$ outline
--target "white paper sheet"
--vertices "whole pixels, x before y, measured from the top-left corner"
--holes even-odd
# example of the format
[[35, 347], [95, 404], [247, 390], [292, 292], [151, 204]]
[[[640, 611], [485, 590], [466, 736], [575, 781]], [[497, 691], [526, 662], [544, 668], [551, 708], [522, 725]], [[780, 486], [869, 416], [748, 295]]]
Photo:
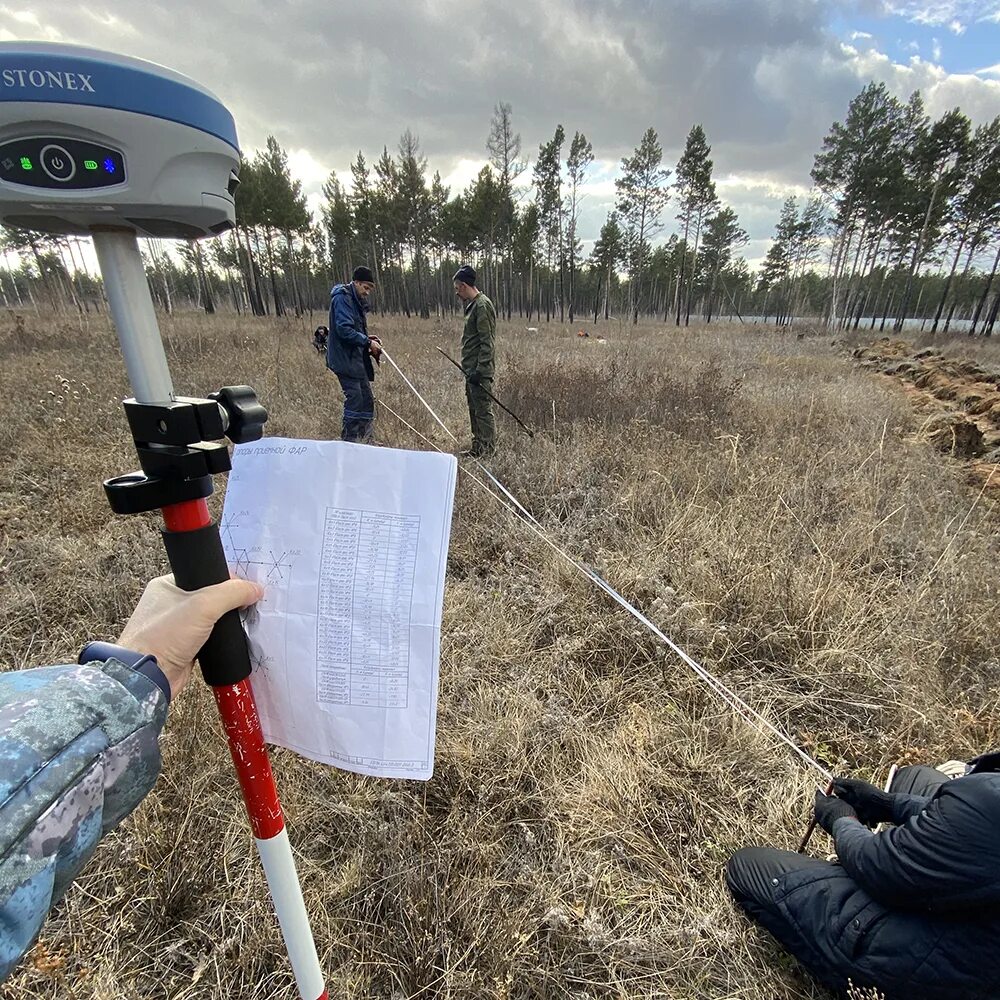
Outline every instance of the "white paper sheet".
[[265, 585], [265, 598], [245, 617], [253, 664], [251, 679], [266, 741], [347, 770], [376, 776], [429, 779], [433, 770], [440, 636], [446, 562], [457, 470], [455, 457], [343, 443], [272, 438], [236, 447], [220, 528], [232, 571]]

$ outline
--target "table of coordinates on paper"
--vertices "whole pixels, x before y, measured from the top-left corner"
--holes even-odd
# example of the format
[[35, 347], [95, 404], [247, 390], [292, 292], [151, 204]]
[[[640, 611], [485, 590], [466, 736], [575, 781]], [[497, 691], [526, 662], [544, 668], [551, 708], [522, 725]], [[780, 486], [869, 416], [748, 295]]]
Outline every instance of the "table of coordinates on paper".
[[410, 623], [420, 517], [413, 515], [389, 515], [357, 510], [327, 508], [324, 528], [317, 623], [317, 698], [322, 703], [363, 707], [404, 708], [408, 707]]

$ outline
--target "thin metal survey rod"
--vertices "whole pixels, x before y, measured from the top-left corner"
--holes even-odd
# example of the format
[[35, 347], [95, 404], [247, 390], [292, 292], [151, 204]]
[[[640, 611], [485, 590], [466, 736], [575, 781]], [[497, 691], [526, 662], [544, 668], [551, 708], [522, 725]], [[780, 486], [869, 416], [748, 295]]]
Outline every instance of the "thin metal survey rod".
[[174, 397], [169, 370], [135, 233], [130, 230], [94, 230], [93, 238], [107, 296], [135, 399], [142, 403], [169, 403]]

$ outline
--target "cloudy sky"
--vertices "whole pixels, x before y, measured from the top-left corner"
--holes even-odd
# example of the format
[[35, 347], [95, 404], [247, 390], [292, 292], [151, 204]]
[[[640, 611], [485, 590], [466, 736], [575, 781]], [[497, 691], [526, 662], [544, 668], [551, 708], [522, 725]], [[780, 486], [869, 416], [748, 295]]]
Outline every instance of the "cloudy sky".
[[583, 236], [591, 241], [613, 203], [616, 166], [650, 124], [658, 130], [669, 165], [675, 163], [690, 125], [702, 122], [712, 145], [720, 196], [737, 210], [752, 237], [748, 257], [762, 258], [782, 200], [789, 193], [807, 193], [812, 156], [832, 120], [842, 118], [851, 97], [871, 78], [885, 82], [902, 98], [919, 87], [934, 115], [958, 104], [977, 122], [1000, 114], [1000, 0], [460, 0], [370, 0], [363, 4], [334, 0], [71, 0], [0, 1], [0, 38], [73, 42], [125, 52], [174, 67], [214, 90], [235, 114], [244, 151], [253, 151], [272, 132], [290, 153], [292, 167], [316, 206], [319, 187], [332, 169], [349, 182], [349, 164], [360, 148], [372, 158], [409, 128], [417, 133], [430, 163], [457, 190], [481, 168], [491, 110], [498, 100], [510, 101], [526, 152], [532, 155], [558, 122], [591, 138], [597, 159], [587, 193]]

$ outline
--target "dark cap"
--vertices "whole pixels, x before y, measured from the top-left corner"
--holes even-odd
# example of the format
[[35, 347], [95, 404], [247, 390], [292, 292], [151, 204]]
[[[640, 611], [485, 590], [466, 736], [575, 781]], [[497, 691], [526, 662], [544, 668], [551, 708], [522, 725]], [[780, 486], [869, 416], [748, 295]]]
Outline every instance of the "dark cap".
[[372, 272], [370, 268], [363, 265], [359, 265], [353, 270], [352, 280], [358, 282], [366, 282], [374, 284], [375, 280]]
[[462, 282], [470, 286], [475, 286], [477, 278], [475, 270], [470, 265], [462, 265], [454, 275], [453, 280], [458, 282]]

